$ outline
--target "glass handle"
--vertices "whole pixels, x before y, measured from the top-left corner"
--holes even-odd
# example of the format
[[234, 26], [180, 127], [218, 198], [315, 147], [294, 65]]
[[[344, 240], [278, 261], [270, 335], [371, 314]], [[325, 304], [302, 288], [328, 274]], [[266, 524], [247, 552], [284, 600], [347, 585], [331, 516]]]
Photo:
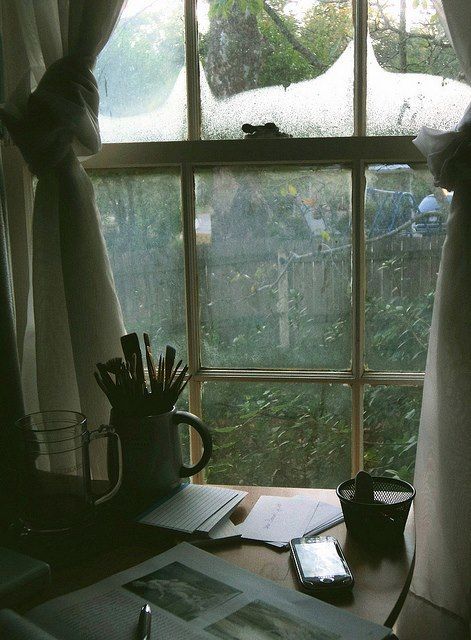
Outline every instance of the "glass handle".
[[112, 475], [109, 477], [117, 477], [116, 483], [110, 491], [92, 502], [96, 506], [112, 498], [118, 491], [121, 485], [122, 479], [122, 450], [120, 438], [113, 428], [105, 425], [103, 425], [97, 430], [90, 432], [90, 441], [102, 438], [108, 438], [109, 440], [108, 446], [111, 446], [110, 439], [113, 439], [115, 448], [116, 456], [108, 456], [108, 459], [114, 460], [117, 468], [117, 475], [116, 473], [116, 469], [111, 469]]

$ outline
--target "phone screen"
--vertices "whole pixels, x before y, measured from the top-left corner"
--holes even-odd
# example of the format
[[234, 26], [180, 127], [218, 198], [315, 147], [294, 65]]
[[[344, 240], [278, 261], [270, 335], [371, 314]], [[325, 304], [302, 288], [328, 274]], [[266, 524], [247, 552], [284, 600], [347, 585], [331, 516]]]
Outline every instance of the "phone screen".
[[322, 577], [340, 575], [347, 575], [342, 561], [337, 552], [334, 542], [329, 540], [324, 540], [317, 542], [304, 542], [296, 543], [295, 547], [301, 569], [306, 579], [318, 577]]

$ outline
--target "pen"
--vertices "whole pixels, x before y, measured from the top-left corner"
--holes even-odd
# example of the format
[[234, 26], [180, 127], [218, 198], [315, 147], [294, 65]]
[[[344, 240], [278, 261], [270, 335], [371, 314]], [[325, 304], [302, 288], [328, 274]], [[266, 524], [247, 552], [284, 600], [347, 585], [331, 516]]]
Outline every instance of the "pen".
[[140, 612], [138, 624], [138, 640], [151, 640], [151, 627], [152, 613], [150, 605], [147, 602], [142, 608]]

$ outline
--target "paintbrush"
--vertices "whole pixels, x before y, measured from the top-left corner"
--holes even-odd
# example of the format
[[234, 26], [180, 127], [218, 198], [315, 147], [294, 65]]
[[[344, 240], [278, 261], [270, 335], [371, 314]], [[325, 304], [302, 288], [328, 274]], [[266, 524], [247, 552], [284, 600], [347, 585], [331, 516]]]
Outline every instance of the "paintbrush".
[[125, 362], [119, 357], [110, 359], [105, 363], [97, 363], [98, 372], [93, 373], [97, 383], [108, 398], [113, 408], [122, 413], [133, 416], [157, 415], [171, 410], [187, 384], [189, 377], [187, 377], [188, 368], [186, 364], [181, 370], [182, 359], [175, 364], [176, 349], [170, 345], [166, 346], [165, 355], [160, 354], [157, 368], [154, 363], [149, 335], [143, 333], [146, 355], [146, 360], [150, 386], [150, 392], [146, 386], [141, 353], [137, 334], [133, 333], [122, 337], [121, 341], [125, 358]]

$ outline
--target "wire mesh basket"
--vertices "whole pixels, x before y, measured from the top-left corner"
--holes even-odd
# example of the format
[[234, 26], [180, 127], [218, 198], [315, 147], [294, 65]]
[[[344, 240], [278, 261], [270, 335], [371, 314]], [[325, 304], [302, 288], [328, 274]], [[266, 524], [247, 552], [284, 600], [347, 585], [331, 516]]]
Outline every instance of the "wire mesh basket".
[[410, 507], [415, 495], [415, 489], [411, 484], [398, 479], [383, 477], [373, 477], [374, 503], [355, 502], [355, 478], [348, 480], [338, 486], [336, 492], [341, 504], [347, 529], [355, 537], [365, 541], [386, 544], [396, 542], [402, 538]]

